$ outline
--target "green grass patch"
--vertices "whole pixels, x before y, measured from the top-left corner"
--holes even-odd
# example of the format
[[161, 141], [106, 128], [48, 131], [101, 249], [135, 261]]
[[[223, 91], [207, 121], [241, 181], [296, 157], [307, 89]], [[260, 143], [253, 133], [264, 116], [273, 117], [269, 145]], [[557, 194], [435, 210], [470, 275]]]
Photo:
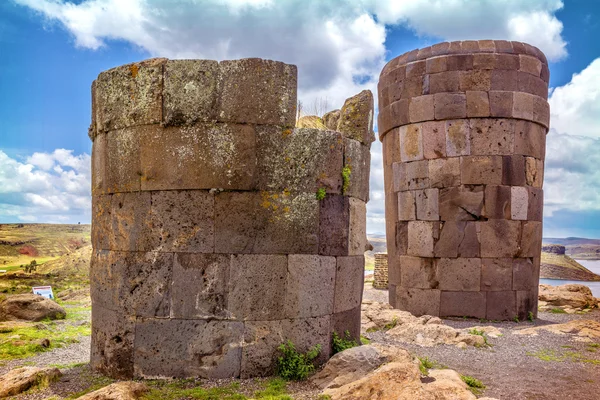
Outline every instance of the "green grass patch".
[[465, 375], [461, 375], [461, 379], [465, 382], [471, 391], [474, 395], [480, 395], [486, 387], [481, 381], [471, 376]]
[[422, 374], [423, 375], [427, 376], [429, 374], [428, 370], [433, 369], [445, 369], [446, 367], [436, 361], [432, 360], [427, 357], [418, 357], [419, 361], [420, 361], [419, 365], [419, 369]]
[[367, 345], [371, 343], [371, 340], [366, 337], [361, 335], [360, 338], [360, 340], [363, 345]]
[[566, 314], [566, 311], [560, 308], [552, 308], [550, 311], [550, 313], [557, 314]]
[[550, 362], [579, 362], [592, 364], [596, 365], [600, 365], [600, 360], [592, 359], [586, 357], [579, 352], [571, 351], [567, 351], [561, 352], [550, 349], [543, 349], [536, 352], [527, 352], [526, 355], [535, 357], [543, 361]]

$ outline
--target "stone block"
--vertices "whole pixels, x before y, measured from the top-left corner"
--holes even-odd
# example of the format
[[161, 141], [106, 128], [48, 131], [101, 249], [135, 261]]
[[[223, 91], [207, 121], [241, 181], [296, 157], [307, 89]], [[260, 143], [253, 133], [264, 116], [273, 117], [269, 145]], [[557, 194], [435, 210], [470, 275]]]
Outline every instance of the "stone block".
[[426, 74], [433, 74], [447, 71], [447, 57], [443, 56], [435, 57], [426, 59]]
[[293, 194], [285, 192], [221, 192], [215, 196], [215, 252], [220, 253], [288, 254], [318, 254], [319, 222], [319, 205], [314, 193]]
[[[362, 144], [354, 140], [345, 138], [344, 141], [344, 166], [350, 168], [350, 173], [347, 190], [343, 194], [365, 201], [369, 201], [369, 184], [371, 157], [370, 147]], [[328, 157], [321, 159], [329, 163], [335, 160], [336, 172], [337, 174], [337, 156], [329, 152]], [[341, 177], [341, 170], [337, 177], [336, 183]], [[328, 169], [333, 171], [333, 168], [329, 165]], [[326, 185], [320, 187], [328, 187]], [[320, 176], [323, 177], [322, 173]]]
[[408, 222], [397, 222], [395, 225], [394, 238], [395, 238], [394, 242], [394, 246], [396, 251], [396, 255], [403, 255], [407, 254], [408, 246]]
[[493, 53], [496, 51], [495, 46], [495, 41], [493, 40], [478, 40], [479, 48], [480, 52], [489, 52]]
[[334, 313], [337, 313], [353, 309], [360, 306], [362, 298], [364, 279], [364, 256], [351, 256], [347, 257], [337, 257], [334, 305]]
[[434, 100], [435, 112], [435, 119], [440, 120], [466, 118], [466, 98], [465, 94], [459, 93], [437, 93]]
[[481, 291], [508, 291], [512, 290], [513, 278], [513, 258], [482, 258], [481, 283]]
[[512, 118], [513, 114], [513, 91], [489, 91], [490, 115], [493, 117], [508, 118]]
[[110, 230], [108, 235], [109, 241], [109, 248], [112, 250], [135, 251], [142, 251], [151, 250], [154, 235], [152, 231], [151, 220], [150, 216], [151, 212], [151, 196], [150, 192], [136, 192], [134, 193], [119, 193], [111, 195], [110, 216], [111, 220], [110, 225]]
[[415, 220], [416, 216], [415, 191], [406, 191], [397, 193], [398, 199], [398, 221], [408, 221]]
[[412, 190], [428, 188], [430, 186], [428, 174], [429, 173], [428, 160], [422, 160], [420, 161], [409, 162], [404, 164], [404, 170], [408, 189]]
[[438, 275], [439, 289], [451, 291], [479, 291], [481, 284], [481, 259], [477, 258], [441, 258], [436, 260], [436, 267]]
[[509, 119], [498, 119], [479, 118], [470, 120], [470, 155], [509, 155], [514, 153], [514, 136], [515, 124], [513, 120]]
[[228, 310], [233, 318], [240, 320], [269, 320], [285, 318], [285, 308], [286, 286], [288, 263], [288, 257], [284, 255], [238, 254], [231, 257], [228, 294]]
[[401, 161], [400, 154], [400, 149], [399, 128], [389, 131], [383, 139], [383, 151], [384, 165], [388, 166]]
[[435, 241], [439, 238], [439, 222], [421, 221], [410, 221], [408, 224], [408, 238], [407, 255], [425, 257], [433, 257]]
[[511, 41], [501, 40], [494, 40], [495, 44], [496, 50], [499, 53], [513, 53], [513, 48], [512, 43]]
[[361, 310], [359, 306], [354, 309], [334, 314], [333, 314], [330, 321], [331, 327], [331, 333], [336, 332], [340, 337], [345, 336], [348, 332], [350, 337], [357, 343], [361, 343], [360, 339], [361, 321]]
[[431, 46], [431, 57], [436, 57], [436, 56], [449, 54], [450, 50], [451, 43], [447, 42], [441, 42], [443, 43], [438, 43]]
[[461, 159], [461, 183], [464, 185], [475, 184], [486, 184], [499, 185], [502, 181], [502, 156], [468, 156]]
[[521, 247], [521, 251], [520, 255], [523, 257], [540, 257], [541, 252], [542, 240], [542, 222], [534, 221], [524, 221], [522, 227]]
[[403, 286], [410, 288], [437, 289], [438, 287], [438, 278], [434, 261], [432, 258], [428, 258], [405, 256], [399, 256], [399, 267], [401, 275], [400, 280]]
[[521, 221], [499, 220], [489, 220], [484, 222], [480, 222], [481, 232], [480, 240], [481, 244], [481, 257], [498, 257], [503, 258], [516, 256], [519, 250], [521, 225]]
[[[257, 128], [256, 145], [258, 180], [258, 189], [268, 191], [287, 191], [316, 193], [319, 188], [323, 188], [329, 193], [342, 193], [342, 177], [344, 140], [340, 133], [306, 128], [284, 129], [274, 126]], [[348, 150], [357, 157], [356, 166], [364, 160], [358, 159], [360, 151]], [[359, 142], [347, 140], [347, 146], [353, 148], [352, 144], [360, 146]], [[355, 174], [360, 175], [362, 171], [358, 170]], [[362, 188], [356, 187], [357, 191]]]
[[548, 84], [541, 79], [525, 72], [517, 72], [517, 91], [532, 95], [538, 96], [546, 100], [548, 96]]
[[412, 124], [399, 127], [401, 158], [403, 162], [419, 160], [423, 159], [423, 149], [422, 128], [422, 124]]
[[349, 242], [348, 251], [349, 255], [363, 255], [368, 250], [369, 246], [366, 233], [366, 204], [364, 201], [351, 197], [350, 196], [349, 205]]
[[330, 357], [331, 326], [330, 316], [313, 318], [273, 321], [249, 321], [245, 323], [245, 327], [241, 367], [241, 378], [273, 375], [276, 359], [279, 354], [277, 347], [288, 340], [292, 342], [298, 351], [304, 353], [319, 343], [322, 348], [319, 356], [316, 361], [317, 365], [322, 363]]
[[528, 191], [526, 187], [518, 186], [512, 186], [511, 189], [511, 219], [516, 220], [527, 220], [528, 202]]
[[93, 195], [100, 195], [106, 193], [107, 180], [106, 165], [108, 156], [107, 151], [107, 134], [100, 134], [95, 137], [92, 147], [91, 168], [92, 166], [91, 193]]
[[214, 233], [214, 195], [207, 190], [189, 190], [187, 191], [159, 191], [151, 192], [151, 215], [150, 220], [152, 231], [150, 249], [165, 252], [179, 252], [212, 253], [214, 249], [215, 238]]
[[439, 189], [426, 189], [415, 191], [415, 197], [417, 220], [435, 221], [439, 220]]
[[388, 290], [390, 285], [395, 285], [399, 286], [401, 283], [401, 274], [402, 272], [400, 260], [401, 255], [396, 255], [391, 258], [388, 252]]
[[435, 257], [443, 257], [447, 258], [466, 257], [470, 258], [479, 256], [479, 242], [475, 223], [459, 221], [449, 221], [441, 224], [439, 240], [435, 243], [434, 252]]
[[180, 378], [192, 376], [211, 379], [239, 377], [242, 355], [242, 342], [244, 335], [244, 323], [235, 321], [176, 320], [150, 319], [137, 321], [135, 328], [135, 348], [134, 352], [135, 368], [135, 376], [146, 378]]
[[541, 75], [542, 66], [542, 62], [537, 58], [526, 55], [519, 55], [520, 65], [519, 70], [530, 74], [537, 77]]
[[[393, 185], [393, 191], [395, 192], [404, 191], [408, 190], [409, 184], [407, 176], [407, 172], [406, 163], [397, 162], [392, 165]], [[423, 165], [423, 163], [419, 163], [419, 166]], [[410, 167], [411, 170], [416, 167]], [[428, 176], [422, 179], [428, 179]], [[417, 183], [413, 182], [413, 186]], [[423, 173], [422, 169], [420, 172]]]
[[173, 254], [153, 252], [129, 252], [101, 251], [95, 257], [90, 273], [93, 301], [97, 304], [107, 309], [118, 311], [123, 310], [127, 315], [146, 318], [157, 317], [169, 317], [170, 313]]
[[218, 86], [220, 95], [217, 117], [218, 121], [238, 123], [276, 125], [293, 127], [295, 124], [297, 100], [297, 66], [280, 62], [255, 58], [225, 61], [219, 63], [220, 73]]
[[407, 288], [399, 285], [396, 289], [396, 307], [409, 312], [416, 316], [427, 315], [438, 316], [440, 311], [440, 298], [441, 290], [429, 289]]
[[513, 261], [513, 275], [512, 290], [532, 290], [539, 284], [538, 280], [538, 276], [536, 275], [534, 263], [532, 258], [514, 258]]
[[411, 123], [432, 120], [434, 119], [434, 96], [430, 94], [431, 95], [425, 95], [412, 98], [409, 105], [409, 119]]
[[250, 190], [256, 188], [256, 134], [253, 126], [247, 125], [205, 123], [191, 126], [180, 126], [167, 128], [145, 127], [141, 134], [141, 190], [205, 189], [218, 188], [225, 189]]
[[163, 67], [167, 60], [163, 58], [156, 58], [121, 66], [102, 72], [97, 78], [94, 91], [95, 97], [94, 101], [96, 113], [96, 130], [98, 134], [134, 126], [154, 124], [158, 124], [162, 122]]
[[207, 122], [216, 120], [217, 85], [219, 72], [219, 65], [217, 61], [209, 60], [169, 60], [164, 65], [163, 113], [164, 125], [172, 125], [191, 124], [201, 121]]
[[446, 156], [446, 146], [445, 123], [442, 121], [428, 121], [423, 123], [422, 124], [422, 132], [423, 154], [425, 159], [434, 159], [444, 157]]
[[473, 55], [473, 68], [477, 70], [481, 69], [488, 70], [496, 68], [496, 55], [492, 53], [481, 53]]
[[336, 256], [339, 255], [348, 255], [349, 250], [350, 208], [350, 197], [341, 195], [327, 195], [325, 198], [319, 201], [319, 254]]
[[106, 135], [105, 188], [107, 193], [134, 192], [140, 190], [141, 163], [140, 150], [140, 137], [145, 127], [132, 127], [113, 131]]
[[533, 101], [533, 121], [537, 122], [543, 126], [547, 129], [549, 128], [550, 116], [550, 111], [548, 102], [543, 98], [538, 96], [534, 96]]
[[531, 314], [535, 318], [537, 318], [538, 304], [538, 293], [534, 290], [527, 290], [523, 291], [516, 291], [516, 299], [517, 313], [519, 320], [523, 321], [529, 319]]
[[550, 72], [547, 64], [542, 64], [542, 67], [540, 77], [547, 85], [549, 82], [550, 76]]
[[458, 257], [480, 257], [481, 254], [480, 249], [480, 230], [478, 222], [467, 222], [464, 231], [464, 235], [458, 249]]
[[171, 289], [171, 308], [170, 317], [177, 319], [197, 319], [201, 318], [210, 319], [216, 318], [221, 319], [230, 317], [227, 307], [229, 272], [231, 256], [222, 254], [184, 253], [178, 253], [174, 255], [173, 274]]
[[483, 215], [484, 197], [484, 191], [483, 186], [475, 186], [471, 187], [461, 186], [459, 187], [446, 188], [440, 190], [439, 199], [440, 203], [439, 207], [440, 213], [440, 219], [443, 221], [463, 221], [478, 220]]
[[[328, 130], [333, 130], [334, 132], [337, 128], [337, 125], [341, 114], [341, 110], [340, 109], [336, 109], [336, 110], [331, 111], [324, 114], [322, 119], [324, 123]], [[386, 106], [390, 103], [386, 104], [384, 105]]]
[[132, 379], [134, 370], [133, 363], [133, 352], [135, 328], [135, 320], [121, 311], [110, 310], [93, 301], [92, 314], [91, 342], [90, 365], [92, 368], [115, 379]]
[[455, 55], [448, 56], [447, 63], [447, 67], [448, 71], [461, 71], [472, 70], [474, 62], [474, 58], [473, 54], [457, 54]]
[[509, 155], [507, 156], [503, 156], [503, 164], [502, 173], [503, 171], [502, 183], [503, 185], [516, 186], [525, 186], [525, 158], [521, 155]]
[[356, 95], [347, 99], [342, 107], [340, 117], [338, 121], [337, 131], [342, 133], [343, 136], [356, 140], [368, 146], [375, 140], [373, 130], [374, 102], [372, 93], [368, 90], [364, 90]]
[[378, 118], [378, 129], [385, 134], [389, 130], [409, 123], [409, 98], [403, 98], [390, 104], [390, 106], [380, 111]]
[[397, 285], [393, 285], [392, 284], [388, 285], [388, 303], [394, 308], [398, 308], [397, 301]]
[[453, 158], [444, 158], [434, 159], [429, 161], [429, 178], [430, 186], [434, 188], [446, 188], [460, 185], [460, 160], [457, 156]]
[[545, 159], [546, 134], [546, 129], [540, 125], [529, 121], [521, 120], [515, 121], [515, 153], [521, 155], [534, 157], [538, 159]]
[[[419, 77], [425, 74], [426, 66], [425, 59], [429, 57], [427, 56], [423, 57], [418, 57], [419, 61], [417, 61], [406, 64], [406, 68], [405, 75], [406, 73], [406, 78]], [[423, 51], [424, 49], [420, 49], [419, 52]]]
[[490, 117], [490, 105], [488, 93], [487, 91], [466, 91], [466, 97], [467, 117], [471, 118], [476, 117]]
[[328, 315], [333, 312], [333, 308], [336, 272], [336, 258], [316, 255], [288, 255], [287, 279], [285, 302], [285, 316], [289, 319], [314, 317]]
[[94, 250], [106, 250], [110, 249], [110, 239], [112, 226], [111, 203], [112, 195], [92, 195], [92, 215], [91, 238], [92, 246]]
[[525, 157], [525, 170], [526, 184], [533, 187], [541, 188], [543, 184], [544, 161], [531, 157]]
[[517, 316], [516, 301], [516, 292], [512, 291], [487, 291], [486, 310], [486, 319], [491, 320], [513, 320]]
[[486, 312], [486, 294], [481, 292], [463, 292], [441, 291], [440, 312], [440, 317], [464, 317], [485, 318]]
[[528, 197], [529, 201], [528, 210], [527, 214], [530, 221], [543, 221], [543, 190], [538, 188], [528, 187]]
[[492, 71], [487, 69], [474, 69], [469, 71], [461, 71], [459, 75], [460, 89], [461, 92], [474, 91], [489, 91], [491, 86], [491, 79]]
[[446, 147], [446, 152], [448, 157], [457, 156], [470, 155], [470, 126], [468, 120], [457, 120], [453, 121], [446, 121], [445, 125]]
[[514, 70], [506, 70], [494, 69], [491, 74], [491, 81], [490, 90], [495, 91], [508, 91], [512, 92], [518, 90], [517, 87], [518, 71]]
[[514, 92], [513, 95], [513, 112], [512, 114], [514, 118], [530, 120], [533, 120], [533, 102], [534, 96], [528, 93]]
[[407, 78], [403, 81], [402, 92], [401, 97], [404, 99], [410, 99], [424, 94], [424, 84], [425, 78], [420, 76], [413, 77]]
[[460, 87], [460, 72], [456, 70], [452, 70], [454, 71], [449, 71], [437, 73], [431, 73], [429, 76], [429, 93], [434, 94], [438, 93], [453, 92], [458, 92]]
[[493, 219], [510, 219], [512, 214], [511, 211], [511, 186], [505, 186], [487, 185], [485, 189], [485, 209], [484, 214], [486, 218]]

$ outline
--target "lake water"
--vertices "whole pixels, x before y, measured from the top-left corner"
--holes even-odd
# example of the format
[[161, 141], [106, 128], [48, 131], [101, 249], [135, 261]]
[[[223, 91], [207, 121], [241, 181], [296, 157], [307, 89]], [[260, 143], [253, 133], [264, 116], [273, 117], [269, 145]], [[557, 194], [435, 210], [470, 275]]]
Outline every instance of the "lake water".
[[[559, 285], [568, 284], [581, 284], [590, 287], [592, 292], [595, 297], [600, 297], [600, 281], [579, 281], [567, 280], [545, 279], [540, 279], [540, 284], [547, 284], [555, 286]], [[577, 260], [580, 264], [587, 268], [591, 271], [597, 274], [600, 274], [600, 260]]]

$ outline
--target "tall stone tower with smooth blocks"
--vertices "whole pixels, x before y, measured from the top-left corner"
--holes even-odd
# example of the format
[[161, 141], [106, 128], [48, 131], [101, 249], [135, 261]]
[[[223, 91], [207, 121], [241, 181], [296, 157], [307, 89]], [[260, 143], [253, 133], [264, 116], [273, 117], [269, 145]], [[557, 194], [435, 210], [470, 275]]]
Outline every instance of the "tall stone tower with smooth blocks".
[[373, 110], [373, 95], [368, 91], [346, 101], [334, 130], [295, 128], [297, 96], [297, 71], [294, 65], [259, 59], [229, 61], [152, 59], [111, 69], [100, 74], [92, 86], [93, 204], [91, 285], [92, 303], [92, 367], [114, 377], [250, 377], [272, 373], [278, 346], [290, 339], [300, 352], [321, 344], [320, 362], [330, 357], [332, 332], [348, 332], [358, 340], [365, 251], [367, 244], [365, 231]]
[[525, 43], [495, 40], [445, 42], [407, 53], [390, 61], [383, 69], [378, 86], [380, 139], [383, 143], [390, 302], [394, 307], [415, 313], [442, 316], [465, 316], [495, 320], [523, 319], [536, 314], [542, 231], [543, 193], [542, 189], [546, 135], [549, 124], [549, 106], [547, 102], [549, 74], [546, 58], [540, 50]]

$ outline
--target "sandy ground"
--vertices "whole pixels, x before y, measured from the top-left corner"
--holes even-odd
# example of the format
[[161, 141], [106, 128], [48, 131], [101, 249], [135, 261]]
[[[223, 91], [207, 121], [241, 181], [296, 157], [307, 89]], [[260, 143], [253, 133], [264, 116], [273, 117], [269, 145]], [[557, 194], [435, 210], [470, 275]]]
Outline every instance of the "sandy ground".
[[[407, 349], [419, 357], [426, 357], [460, 373], [478, 378], [488, 387], [483, 395], [503, 400], [532, 399], [547, 400], [555, 399], [600, 400], [600, 349], [575, 340], [573, 335], [559, 335], [542, 332], [539, 336], [513, 335], [514, 330], [549, 324], [567, 322], [574, 319], [592, 319], [600, 322], [600, 311], [596, 310], [585, 315], [540, 313], [534, 322], [523, 322], [481, 323], [477, 320], [461, 319], [444, 320], [445, 323], [456, 328], [466, 328], [483, 325], [499, 327], [503, 333], [501, 337], [489, 339], [490, 348], [470, 348], [463, 350], [455, 346], [445, 345], [430, 347], [423, 347], [394, 342], [381, 332], [367, 334], [373, 341], [396, 344]], [[379, 301], [387, 301], [388, 294], [386, 290], [373, 289], [371, 285], [366, 284], [364, 298]], [[561, 361], [544, 361], [535, 355], [555, 355]]]

